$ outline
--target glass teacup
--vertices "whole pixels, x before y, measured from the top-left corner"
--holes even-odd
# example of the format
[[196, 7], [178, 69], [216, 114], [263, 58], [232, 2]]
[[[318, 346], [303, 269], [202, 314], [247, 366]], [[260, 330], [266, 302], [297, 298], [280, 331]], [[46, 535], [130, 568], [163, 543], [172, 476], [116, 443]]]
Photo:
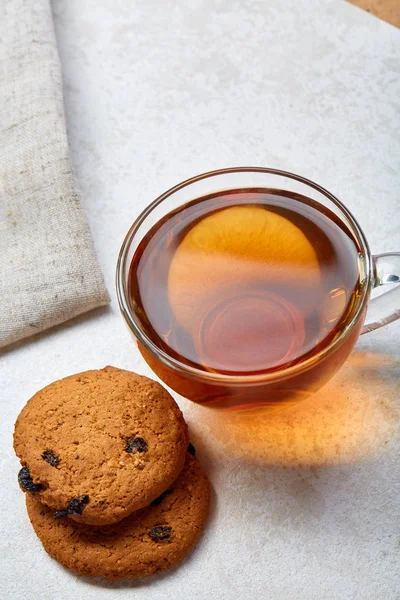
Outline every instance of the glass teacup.
[[[153, 201], [133, 223], [122, 245], [118, 260], [116, 277], [118, 298], [121, 310], [128, 325], [136, 338], [140, 352], [153, 371], [171, 388], [181, 395], [200, 404], [220, 408], [243, 410], [269, 406], [274, 407], [304, 399], [317, 390], [329, 380], [345, 361], [360, 335], [400, 318], [400, 288], [396, 287], [370, 301], [371, 290], [382, 285], [400, 282], [400, 253], [371, 255], [365, 236], [356, 220], [341, 202], [325, 189], [306, 179], [290, 173], [266, 168], [241, 167], [209, 172], [189, 179], [172, 188]], [[241, 192], [248, 206], [253, 206], [261, 190], [279, 193], [281, 197], [296, 199], [307, 198], [314, 208], [324, 212], [334, 223], [347, 231], [354, 241], [357, 252], [348, 255], [349, 267], [357, 273], [357, 293], [352, 295], [352, 303], [340, 330], [334, 331], [324, 341], [317, 344], [295, 360], [282, 361], [274, 368], [266, 364], [264, 369], [242, 372], [226, 369], [204, 368], [200, 361], [184, 359], [159, 336], [150, 334], [147, 317], [132, 294], [132, 286], [136, 285], [137, 272], [130, 267], [139, 249], [152, 232], [163, 226], [167, 230], [170, 219], [186, 206], [192, 206], [196, 200], [223, 194], [227, 198], [234, 192]], [[258, 291], [247, 302], [248, 313], [275, 302], [275, 295], [268, 291], [261, 297]], [[239, 300], [224, 305], [224, 314], [237, 309]], [[219, 307], [218, 302], [209, 307], [204, 301], [205, 318]], [[149, 292], [159, 294], [159, 285]], [[279, 330], [274, 332], [275, 340], [279, 340]], [[240, 357], [240, 351], [234, 349], [233, 355]], [[183, 326], [190, 329], [190, 325], [184, 322]], [[289, 317], [293, 318], [294, 309]]]

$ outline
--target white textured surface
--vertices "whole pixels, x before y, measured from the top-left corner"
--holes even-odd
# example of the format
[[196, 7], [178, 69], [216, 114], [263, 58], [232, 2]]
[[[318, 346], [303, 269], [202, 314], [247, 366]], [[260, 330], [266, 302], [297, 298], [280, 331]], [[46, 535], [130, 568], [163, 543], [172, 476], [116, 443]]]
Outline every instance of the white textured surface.
[[[113, 292], [114, 266], [121, 241], [132, 220], [151, 199], [177, 181], [204, 170], [239, 164], [270, 165], [295, 171], [312, 178], [338, 195], [357, 216], [376, 253], [400, 248], [398, 205], [400, 182], [399, 111], [400, 31], [341, 1], [287, 0], [189, 0], [178, 2], [154, 0], [54, 0], [56, 26], [64, 71], [66, 108], [72, 156], [108, 287]], [[1, 579], [4, 598], [49, 600], [110, 598], [282, 600], [393, 600], [400, 598], [399, 459], [399, 322], [362, 338], [349, 361], [332, 383], [304, 405], [265, 420], [241, 425], [180, 399], [200, 455], [207, 464], [215, 491], [215, 503], [208, 529], [198, 549], [181, 568], [148, 584], [108, 585], [79, 578], [63, 569], [45, 554], [30, 527], [16, 480], [18, 465], [11, 448], [13, 421], [28, 397], [46, 383], [76, 371], [111, 364], [149, 374], [119, 316], [114, 292], [111, 306], [0, 354], [2, 458], [1, 465]]]

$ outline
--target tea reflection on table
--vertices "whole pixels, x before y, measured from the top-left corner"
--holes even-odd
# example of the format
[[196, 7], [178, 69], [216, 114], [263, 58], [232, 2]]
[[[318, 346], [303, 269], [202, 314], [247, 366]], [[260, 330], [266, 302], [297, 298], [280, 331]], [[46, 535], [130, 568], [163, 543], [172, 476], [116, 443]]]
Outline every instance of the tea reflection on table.
[[392, 357], [373, 353], [365, 353], [354, 351], [338, 374], [324, 387], [308, 399], [277, 412], [263, 411], [240, 413], [199, 408], [193, 421], [201, 419], [202, 427], [214, 440], [215, 446], [228, 455], [256, 463], [284, 466], [325, 466], [349, 463], [385, 449], [400, 427], [400, 405], [398, 398], [400, 387], [399, 378], [400, 362]]

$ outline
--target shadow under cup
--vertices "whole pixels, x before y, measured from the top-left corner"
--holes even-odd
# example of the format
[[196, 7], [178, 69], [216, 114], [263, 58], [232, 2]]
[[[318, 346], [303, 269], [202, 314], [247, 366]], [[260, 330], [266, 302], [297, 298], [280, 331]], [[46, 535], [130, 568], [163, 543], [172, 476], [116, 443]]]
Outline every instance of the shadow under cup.
[[[210, 172], [188, 180], [167, 191], [148, 206], [131, 227], [122, 245], [117, 266], [117, 293], [122, 314], [137, 340], [139, 349], [143, 357], [155, 374], [177, 393], [197, 403], [212, 407], [234, 410], [252, 410], [266, 407], [273, 409], [304, 399], [324, 385], [341, 366], [355, 345], [362, 328], [372, 285], [372, 260], [364, 234], [351, 214], [334, 196], [316, 184], [296, 175], [269, 169], [243, 167]], [[304, 360], [283, 368], [262, 373], [233, 375], [206, 371], [181, 361], [151, 340], [141, 323], [141, 315], [131, 298], [129, 281], [131, 262], [140, 243], [152, 228], [170, 213], [194, 199], [226, 190], [257, 189], [261, 188], [308, 197], [316, 205], [327, 210], [347, 228], [358, 247], [359, 292], [356, 303], [339, 335], [306, 356]]]

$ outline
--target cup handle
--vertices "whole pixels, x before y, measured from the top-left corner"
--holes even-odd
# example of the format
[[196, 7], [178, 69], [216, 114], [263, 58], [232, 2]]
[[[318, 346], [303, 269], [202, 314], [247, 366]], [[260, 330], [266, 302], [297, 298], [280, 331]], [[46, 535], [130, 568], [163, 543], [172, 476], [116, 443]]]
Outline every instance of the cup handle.
[[[364, 325], [362, 329], [361, 334], [369, 332], [379, 328], [400, 318], [400, 286], [398, 285], [393, 289], [391, 289], [370, 300]], [[377, 288], [389, 284], [400, 284], [400, 252], [394, 253], [385, 253], [372, 256], [374, 282], [372, 287]]]

